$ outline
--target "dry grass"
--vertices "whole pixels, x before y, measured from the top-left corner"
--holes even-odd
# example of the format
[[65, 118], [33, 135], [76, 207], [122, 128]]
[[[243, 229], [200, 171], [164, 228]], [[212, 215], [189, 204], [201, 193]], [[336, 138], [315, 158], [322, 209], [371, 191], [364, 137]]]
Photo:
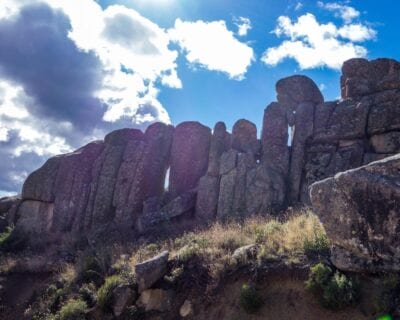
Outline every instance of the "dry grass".
[[216, 270], [216, 273], [222, 272], [232, 264], [231, 258], [233, 252], [238, 248], [250, 244], [255, 244], [259, 245], [258, 261], [261, 262], [264, 258], [286, 256], [294, 260], [305, 253], [305, 245], [318, 248], [320, 239], [324, 240], [323, 244], [327, 244], [325, 232], [317, 217], [309, 209], [303, 209], [291, 214], [281, 222], [271, 217], [261, 217], [251, 218], [242, 222], [233, 222], [225, 224], [217, 222], [207, 229], [187, 233], [178, 238], [142, 246], [133, 250], [128, 263], [133, 268], [138, 263], [150, 258], [163, 250], [170, 250], [170, 256], [185, 261], [194, 256], [199, 257], [206, 265], [211, 266], [210, 270]]

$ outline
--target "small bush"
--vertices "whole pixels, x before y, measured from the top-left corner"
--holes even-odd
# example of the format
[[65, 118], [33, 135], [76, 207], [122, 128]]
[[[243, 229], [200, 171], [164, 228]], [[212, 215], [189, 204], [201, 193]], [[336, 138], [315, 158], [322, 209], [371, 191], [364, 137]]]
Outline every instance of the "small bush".
[[309, 256], [310, 255], [321, 255], [328, 254], [330, 249], [329, 246], [329, 242], [327, 237], [326, 234], [322, 233], [315, 232], [313, 237], [311, 238], [306, 238], [304, 241], [303, 245], [304, 253]]
[[123, 283], [123, 281], [121, 277], [117, 275], [114, 275], [107, 278], [106, 278], [104, 283], [100, 288], [97, 293], [98, 300], [98, 304], [103, 311], [106, 312], [110, 312], [113, 302], [113, 290], [121, 284]]
[[94, 284], [90, 283], [91, 284], [85, 284], [79, 289], [79, 293], [84, 301], [86, 302], [89, 307], [93, 307], [96, 304], [97, 300], [96, 292], [96, 288]]
[[93, 283], [98, 287], [102, 285], [104, 281], [104, 279], [102, 275], [103, 271], [99, 261], [96, 257], [92, 256], [87, 256], [89, 257], [85, 257], [81, 265], [79, 276], [80, 281], [84, 283]]
[[359, 297], [359, 290], [358, 281], [343, 274], [338, 271], [334, 271], [328, 266], [320, 263], [311, 268], [310, 278], [306, 282], [306, 288], [313, 292], [319, 299], [319, 300], [324, 307], [336, 310], [342, 309], [355, 304]]
[[86, 320], [86, 316], [85, 315], [87, 308], [87, 304], [83, 300], [77, 299], [70, 299], [60, 310], [58, 315], [60, 320]]
[[6, 231], [0, 234], [0, 251], [7, 252], [16, 252], [21, 251], [25, 249], [27, 245], [27, 237], [25, 234], [11, 226], [10, 226], [6, 228]]
[[241, 287], [240, 294], [240, 304], [243, 309], [248, 313], [254, 313], [258, 311], [261, 307], [263, 305], [263, 301], [261, 296], [258, 293], [254, 287], [247, 284], [245, 284]]

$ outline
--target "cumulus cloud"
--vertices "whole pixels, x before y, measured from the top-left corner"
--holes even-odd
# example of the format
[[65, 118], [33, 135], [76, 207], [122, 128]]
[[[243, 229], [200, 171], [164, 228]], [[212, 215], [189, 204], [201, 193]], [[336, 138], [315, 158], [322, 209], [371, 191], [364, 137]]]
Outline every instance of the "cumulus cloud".
[[[92, 140], [102, 138], [109, 131], [123, 127], [144, 128], [154, 121], [171, 122], [167, 111], [158, 99], [160, 88], [164, 86], [180, 89], [182, 85], [177, 73], [177, 63], [178, 51], [170, 48], [171, 40], [181, 46], [189, 62], [199, 65], [209, 70], [222, 71], [235, 80], [242, 78], [253, 59], [253, 50], [247, 45], [237, 40], [232, 32], [227, 29], [223, 21], [209, 22], [184, 22], [177, 20], [173, 30], [165, 30], [136, 11], [120, 5], [111, 5], [104, 9], [95, 0], [0, 0], [0, 159], [0, 196], [18, 191], [27, 175], [39, 166], [50, 156], [71, 151]], [[250, 21], [240, 17], [239, 34], [243, 35], [250, 29]]]
[[322, 1], [318, 1], [317, 4], [318, 6], [334, 13], [336, 17], [339, 17], [343, 19], [345, 23], [349, 23], [360, 16], [360, 12], [354, 8], [350, 6], [342, 4], [337, 2], [323, 3]]
[[[169, 41], [168, 34], [155, 24], [141, 16], [135, 11], [119, 6], [112, 6], [104, 10], [92, 0], [67, 1], [59, 0], [35, 1], [5, 0], [0, 3], [0, 157], [3, 161], [0, 165], [0, 195], [18, 191], [27, 174], [35, 169], [51, 156], [70, 151], [93, 139], [102, 138], [108, 131], [123, 127], [136, 127], [143, 128], [153, 121], [170, 122], [168, 114], [157, 98], [158, 94], [157, 84], [179, 88], [181, 84], [176, 72], [176, 62], [177, 52], [168, 48]], [[133, 39], [129, 39], [129, 32], [135, 31]]]
[[332, 22], [324, 23], [320, 23], [313, 14], [309, 13], [300, 16], [295, 22], [286, 16], [279, 16], [277, 26], [273, 32], [278, 37], [284, 37], [289, 39], [283, 41], [279, 46], [268, 48], [264, 53], [261, 60], [268, 65], [276, 65], [287, 58], [294, 59], [299, 65], [301, 69], [307, 69], [319, 67], [326, 67], [334, 69], [340, 69], [343, 62], [351, 58], [358, 57], [365, 57], [367, 54], [367, 49], [358, 43], [373, 39], [376, 35], [376, 31], [366, 25], [359, 23], [337, 26]]
[[230, 78], [239, 80], [243, 79], [248, 68], [254, 59], [254, 53], [252, 48], [248, 45], [236, 39], [232, 31], [228, 30], [225, 21], [216, 21], [208, 22], [200, 20], [193, 22], [184, 21], [177, 19], [173, 28], [169, 30], [170, 37], [175, 42], [185, 51], [188, 62], [192, 64], [209, 70], [220, 71], [228, 74]]
[[234, 21], [235, 24], [238, 28], [237, 35], [240, 36], [246, 36], [249, 30], [253, 29], [252, 28], [251, 22], [249, 18], [243, 17], [238, 17], [240, 18], [235, 18]]

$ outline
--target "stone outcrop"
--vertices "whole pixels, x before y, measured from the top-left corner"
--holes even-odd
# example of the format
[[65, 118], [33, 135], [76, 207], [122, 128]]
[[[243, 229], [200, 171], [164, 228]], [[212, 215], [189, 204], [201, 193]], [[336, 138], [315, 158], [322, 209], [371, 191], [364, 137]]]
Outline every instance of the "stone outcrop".
[[171, 152], [169, 183], [169, 197], [172, 199], [187, 191], [196, 187], [201, 177], [207, 172], [211, 135], [211, 130], [207, 127], [197, 122], [183, 122], [175, 128]]
[[[91, 143], [71, 153], [51, 158], [39, 169], [31, 174], [24, 183], [21, 199], [9, 215], [18, 227], [30, 229], [43, 235], [75, 232], [84, 234], [111, 226], [132, 235], [149, 232], [164, 222], [178, 223], [192, 217], [201, 222], [211, 221], [216, 218], [226, 220], [257, 214], [276, 214], [290, 205], [310, 202], [308, 189], [312, 183], [333, 176], [337, 173], [400, 153], [400, 62], [388, 59], [373, 60], [353, 59], [344, 63], [341, 81], [342, 100], [326, 102], [315, 83], [307, 77], [298, 75], [282, 79], [276, 84], [277, 100], [266, 107], [259, 139], [256, 125], [245, 119], [238, 120], [229, 132], [223, 122], [218, 122], [213, 130], [197, 122], [184, 122], [175, 127], [159, 123], [151, 124], [144, 133], [136, 129], [122, 129], [109, 133], [104, 140]], [[169, 179], [165, 181], [169, 170]]]
[[161, 278], [166, 274], [167, 268], [167, 264], [169, 255], [169, 251], [165, 251], [154, 257], [135, 266], [135, 273], [137, 278], [138, 288], [139, 293], [140, 293], [149, 288]]
[[332, 261], [339, 269], [353, 271], [386, 272], [400, 272], [400, 240], [399, 236], [400, 220], [400, 154], [377, 162], [355, 169], [336, 174], [334, 177], [323, 180], [312, 185], [311, 190], [311, 197], [313, 206], [324, 225], [326, 231], [333, 244]]

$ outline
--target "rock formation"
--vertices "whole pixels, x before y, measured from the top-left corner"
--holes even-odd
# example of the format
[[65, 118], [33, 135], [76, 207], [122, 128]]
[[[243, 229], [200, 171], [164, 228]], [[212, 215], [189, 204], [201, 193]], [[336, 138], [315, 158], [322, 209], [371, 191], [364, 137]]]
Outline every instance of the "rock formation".
[[328, 235], [333, 244], [332, 259], [336, 266], [342, 270], [378, 272], [398, 272], [400, 268], [400, 240], [399, 236], [400, 224], [400, 154], [355, 169], [339, 173], [332, 177], [313, 184], [311, 188], [311, 197], [313, 206], [324, 225]]
[[[344, 63], [341, 84], [342, 100], [325, 103], [321, 93], [313, 81], [305, 76], [293, 76], [277, 81], [277, 100], [265, 108], [262, 131], [258, 140], [256, 126], [247, 120], [241, 119], [235, 123], [230, 134], [222, 121], [216, 124], [213, 131], [198, 122], [184, 122], [174, 127], [159, 123], [149, 126], [145, 133], [135, 129], [121, 129], [108, 134], [104, 140], [91, 143], [72, 153], [51, 158], [39, 169], [31, 174], [24, 184], [21, 203], [16, 209], [17, 227], [41, 233], [89, 232], [99, 227], [114, 225], [132, 232], [145, 232], [166, 221], [189, 214], [204, 222], [218, 218], [223, 220], [257, 214], [276, 213], [288, 206], [299, 202], [309, 203], [308, 187], [313, 183], [336, 174], [400, 152], [400, 63], [387, 59], [368, 61], [364, 59], [353, 59]], [[169, 183], [164, 182], [169, 170]]]

